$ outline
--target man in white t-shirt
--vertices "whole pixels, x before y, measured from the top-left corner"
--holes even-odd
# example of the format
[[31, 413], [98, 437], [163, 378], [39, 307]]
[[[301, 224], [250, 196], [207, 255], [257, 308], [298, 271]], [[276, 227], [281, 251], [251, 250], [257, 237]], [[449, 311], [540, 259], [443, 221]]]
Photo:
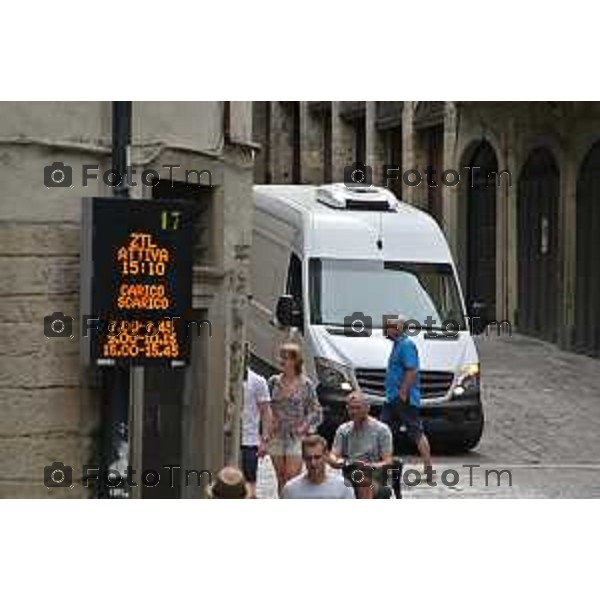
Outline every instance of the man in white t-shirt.
[[269, 440], [272, 424], [271, 399], [266, 379], [246, 367], [244, 382], [244, 402], [242, 416], [241, 456], [242, 470], [248, 483], [250, 498], [256, 498], [256, 482], [258, 458], [265, 454], [266, 445]]
[[355, 493], [351, 484], [345, 482], [344, 478], [327, 469], [327, 441], [319, 435], [310, 435], [302, 440], [302, 454], [307, 471], [290, 480], [284, 485], [281, 497], [285, 499], [355, 499]]

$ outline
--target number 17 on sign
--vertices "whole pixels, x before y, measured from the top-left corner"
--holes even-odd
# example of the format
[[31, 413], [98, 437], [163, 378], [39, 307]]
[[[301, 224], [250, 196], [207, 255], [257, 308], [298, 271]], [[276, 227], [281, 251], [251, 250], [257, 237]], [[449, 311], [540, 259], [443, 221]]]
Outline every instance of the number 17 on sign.
[[164, 230], [178, 230], [179, 220], [181, 213], [178, 211], [162, 211], [161, 216], [161, 228]]

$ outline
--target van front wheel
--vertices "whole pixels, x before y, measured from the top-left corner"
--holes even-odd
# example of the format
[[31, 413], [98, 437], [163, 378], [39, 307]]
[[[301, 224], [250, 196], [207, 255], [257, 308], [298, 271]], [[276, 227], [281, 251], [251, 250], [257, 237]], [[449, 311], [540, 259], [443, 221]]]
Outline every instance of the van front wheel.
[[480, 442], [481, 436], [477, 437], [467, 437], [463, 439], [460, 445], [460, 449], [463, 451], [469, 451], [475, 448], [478, 444]]
[[457, 445], [461, 451], [469, 451], [475, 448], [479, 443], [481, 439], [483, 432], [484, 421], [482, 417], [476, 429], [468, 432], [462, 437]]

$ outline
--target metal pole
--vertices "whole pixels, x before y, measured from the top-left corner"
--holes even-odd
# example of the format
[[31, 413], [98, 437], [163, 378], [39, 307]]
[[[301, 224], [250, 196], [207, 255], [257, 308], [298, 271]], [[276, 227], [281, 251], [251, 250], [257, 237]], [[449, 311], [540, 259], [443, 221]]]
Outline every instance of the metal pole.
[[131, 124], [131, 102], [125, 102], [117, 101], [112, 103], [112, 169], [117, 172], [120, 176], [118, 183], [114, 188], [114, 193], [115, 197], [124, 198], [129, 198], [129, 190], [126, 173], [130, 162]]
[[106, 477], [114, 470], [123, 473], [127, 466], [128, 454], [128, 437], [127, 374], [126, 370], [115, 367], [107, 372], [105, 382], [105, 399], [103, 449], [101, 459], [101, 481], [99, 487], [99, 498], [122, 498], [127, 497], [127, 490], [123, 484], [116, 486], [114, 482], [109, 482]]
[[[137, 422], [130, 426], [130, 404], [137, 408], [137, 402], [132, 402], [132, 398], [136, 399], [138, 374], [135, 378], [127, 368], [115, 367], [107, 378], [104, 447], [102, 467], [118, 471], [123, 475], [131, 463], [132, 435], [134, 435]], [[119, 178], [114, 190], [115, 198], [129, 199], [129, 189], [127, 183], [127, 171], [129, 164], [129, 152], [131, 125], [131, 102], [112, 102], [112, 168]], [[124, 482], [117, 486], [107, 486], [105, 481], [101, 488], [101, 497], [116, 498], [129, 498], [131, 491]], [[141, 460], [141, 456], [136, 456], [136, 460]]]
[[[128, 497], [138, 499], [142, 498], [143, 487], [141, 478], [143, 461], [143, 420], [144, 398], [144, 381], [145, 371], [143, 366], [130, 366], [129, 371], [128, 425], [127, 430], [128, 464], [131, 468], [135, 486], [128, 489]], [[131, 119], [132, 111], [131, 102], [114, 102], [113, 107], [113, 136], [119, 142], [115, 147], [114, 155], [117, 161], [113, 163], [113, 168], [121, 174], [120, 184], [114, 189], [117, 197], [130, 198], [126, 174], [131, 166], [130, 144], [131, 140]]]
[[142, 499], [143, 483], [141, 477], [143, 466], [143, 420], [144, 398], [144, 366], [132, 366], [130, 370], [129, 389], [129, 441], [128, 445], [129, 449], [129, 464], [133, 468], [134, 477], [132, 478], [136, 485], [130, 489], [130, 497], [136, 499]]

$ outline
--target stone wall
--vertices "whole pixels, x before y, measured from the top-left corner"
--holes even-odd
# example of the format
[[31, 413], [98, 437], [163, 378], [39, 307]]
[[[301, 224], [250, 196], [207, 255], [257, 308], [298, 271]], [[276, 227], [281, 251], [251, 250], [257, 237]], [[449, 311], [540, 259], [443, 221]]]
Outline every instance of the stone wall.
[[[0, 107], [0, 163], [5, 174], [0, 185], [0, 313], [4, 322], [0, 374], [0, 497], [43, 497], [86, 496], [81, 487], [46, 489], [43, 481], [44, 467], [58, 460], [73, 467], [74, 479], [93, 454], [94, 436], [99, 427], [101, 398], [97, 373], [82, 368], [79, 356], [79, 263], [81, 196], [113, 195], [101, 179], [91, 181], [88, 187], [81, 186], [82, 164], [98, 163], [101, 170], [110, 169], [111, 137], [111, 102], [4, 102]], [[250, 241], [252, 167], [254, 151], [251, 141], [251, 102], [231, 102], [231, 141], [227, 147], [223, 136], [223, 102], [133, 102], [132, 164], [140, 169], [180, 163], [183, 170], [173, 172], [175, 180], [184, 169], [210, 169], [214, 177], [211, 260], [195, 267], [194, 304], [213, 321], [212, 337], [195, 348], [195, 368], [188, 370], [191, 385], [201, 372], [204, 381], [190, 397], [191, 414], [205, 418], [201, 426], [186, 434], [184, 456], [197, 456], [194, 450], [202, 450], [202, 468], [219, 468], [225, 459], [224, 414], [227, 399], [239, 406], [241, 395], [238, 346], [244, 335], [245, 249]], [[44, 317], [58, 311], [73, 317], [73, 339], [44, 337]], [[73, 187], [48, 187], [44, 185], [44, 167], [60, 160], [73, 169]], [[132, 189], [132, 197], [151, 197], [151, 189]]]

